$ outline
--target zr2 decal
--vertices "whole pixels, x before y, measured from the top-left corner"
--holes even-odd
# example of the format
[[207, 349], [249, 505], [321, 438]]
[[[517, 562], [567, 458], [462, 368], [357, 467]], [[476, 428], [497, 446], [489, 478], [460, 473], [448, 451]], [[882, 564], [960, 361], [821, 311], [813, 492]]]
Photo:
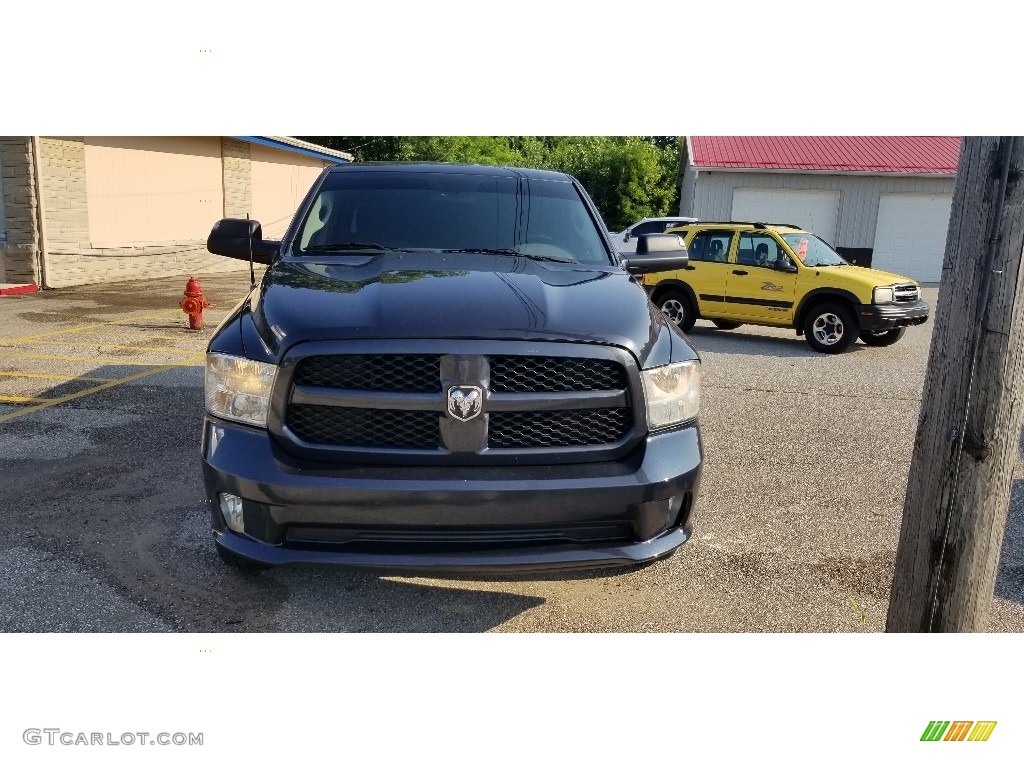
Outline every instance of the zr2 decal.
[[779, 292], [783, 292], [784, 288], [771, 282], [763, 282], [761, 288], [763, 290], [768, 291]]

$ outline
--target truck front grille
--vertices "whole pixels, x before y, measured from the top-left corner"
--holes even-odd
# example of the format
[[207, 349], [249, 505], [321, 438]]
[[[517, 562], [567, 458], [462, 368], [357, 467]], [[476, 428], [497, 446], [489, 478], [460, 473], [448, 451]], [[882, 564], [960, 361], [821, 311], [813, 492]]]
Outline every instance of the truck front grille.
[[558, 392], [627, 389], [627, 380], [621, 365], [613, 361], [598, 359], [507, 356], [495, 356], [490, 359], [491, 371], [491, 387], [493, 392]]
[[437, 412], [353, 408], [291, 404], [288, 411], [288, 424], [292, 431], [303, 441], [316, 445], [412, 449], [424, 449], [437, 448], [439, 441], [439, 421]]
[[511, 449], [520, 448], [576, 447], [618, 442], [629, 431], [632, 421], [630, 408], [605, 408], [599, 409], [573, 410], [525, 413], [517, 412], [495, 413], [491, 415], [488, 442], [490, 447]]
[[[598, 349], [591, 358], [577, 355], [480, 354], [478, 342], [464, 354], [317, 354], [296, 358], [292, 376], [279, 377], [278, 385], [288, 389], [278, 424], [286, 430], [280, 436], [297, 450], [340, 454], [357, 461], [361, 450], [379, 458], [391, 450], [397, 458], [415, 451], [421, 458], [455, 462], [488, 456], [491, 462], [518, 462], [528, 455], [542, 462], [544, 455], [567, 461], [574, 448], [581, 452], [578, 461], [593, 460], [593, 450], [618, 450], [639, 436], [634, 421], [634, 400], [631, 390], [639, 386], [630, 358], [621, 352]], [[483, 394], [481, 411], [464, 421], [454, 399], [449, 413], [449, 387], [458, 387], [461, 395], [474, 386]], [[550, 349], [577, 350], [580, 345], [537, 344]]]
[[378, 392], [438, 392], [440, 385], [440, 358], [436, 355], [332, 355], [306, 358], [298, 365], [295, 376], [295, 383], [301, 385]]

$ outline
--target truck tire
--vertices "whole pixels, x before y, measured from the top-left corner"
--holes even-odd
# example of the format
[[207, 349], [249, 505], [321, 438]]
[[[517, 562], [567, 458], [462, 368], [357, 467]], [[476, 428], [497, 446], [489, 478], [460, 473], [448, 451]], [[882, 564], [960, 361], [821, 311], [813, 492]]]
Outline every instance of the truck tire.
[[842, 353], [848, 350], [858, 337], [859, 329], [851, 312], [845, 307], [837, 303], [823, 303], [814, 307], [808, 312], [804, 324], [805, 337], [809, 345], [817, 351], [832, 354]]
[[867, 346], [882, 347], [892, 345], [901, 339], [906, 331], [905, 327], [891, 329], [886, 331], [872, 332], [865, 331], [860, 334], [860, 338]]
[[660, 294], [658, 301], [658, 308], [684, 332], [690, 331], [694, 326], [696, 319], [695, 313], [689, 298], [684, 292], [677, 290], [670, 290]]

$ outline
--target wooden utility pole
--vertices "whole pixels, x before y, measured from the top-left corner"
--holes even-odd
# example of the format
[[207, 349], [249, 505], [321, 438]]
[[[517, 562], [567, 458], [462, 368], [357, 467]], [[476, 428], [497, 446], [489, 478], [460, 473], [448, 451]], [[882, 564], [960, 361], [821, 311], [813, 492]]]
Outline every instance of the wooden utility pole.
[[986, 631], [1024, 416], [1024, 186], [1019, 175], [1024, 165], [1024, 137], [966, 137], [962, 142], [927, 373], [907, 490], [886, 629], [890, 632]]

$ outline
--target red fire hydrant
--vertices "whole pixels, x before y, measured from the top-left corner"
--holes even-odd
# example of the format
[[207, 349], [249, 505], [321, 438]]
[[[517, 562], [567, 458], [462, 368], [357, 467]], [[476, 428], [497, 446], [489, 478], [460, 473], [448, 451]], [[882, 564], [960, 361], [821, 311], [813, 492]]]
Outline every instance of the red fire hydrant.
[[184, 297], [180, 303], [180, 308], [189, 316], [189, 328], [193, 330], [201, 330], [203, 326], [203, 312], [206, 307], [210, 306], [210, 302], [205, 297], [199, 283], [194, 277], [190, 277], [184, 292]]

